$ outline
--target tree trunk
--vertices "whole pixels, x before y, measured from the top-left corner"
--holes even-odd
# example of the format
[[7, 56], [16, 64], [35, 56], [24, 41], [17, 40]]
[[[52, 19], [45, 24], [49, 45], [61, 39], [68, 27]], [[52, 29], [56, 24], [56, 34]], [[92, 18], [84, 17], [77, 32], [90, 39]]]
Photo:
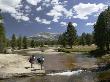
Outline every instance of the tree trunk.
[[64, 48], [66, 48], [66, 45], [63, 45]]
[[104, 47], [102, 46], [99, 47], [100, 50], [104, 50]]
[[33, 68], [33, 64], [31, 62], [31, 68]]
[[72, 45], [70, 45], [71, 50], [72, 49]]
[[41, 71], [42, 69], [42, 63], [41, 65]]
[[110, 44], [106, 44], [106, 50], [109, 51], [110, 50], [109, 45]]

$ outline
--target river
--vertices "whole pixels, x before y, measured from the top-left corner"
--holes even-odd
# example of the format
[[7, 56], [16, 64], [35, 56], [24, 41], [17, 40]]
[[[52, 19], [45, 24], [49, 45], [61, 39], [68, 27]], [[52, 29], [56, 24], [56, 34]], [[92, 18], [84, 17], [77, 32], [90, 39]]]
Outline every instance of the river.
[[84, 54], [80, 53], [72, 53], [70, 54], [61, 54], [51, 55], [53, 54], [47, 55], [36, 55], [36, 57], [43, 56], [45, 57], [45, 60], [44, 67], [47, 73], [46, 75], [42, 76], [37, 76], [22, 78], [12, 78], [10, 79], [0, 80], [0, 82], [110, 82], [110, 78], [109, 73], [110, 75], [109, 71], [99, 72], [93, 72], [89, 70], [83, 69], [85, 68], [90, 69], [92, 66], [92, 68], [97, 67], [97, 59], [92, 57], [90, 57]]

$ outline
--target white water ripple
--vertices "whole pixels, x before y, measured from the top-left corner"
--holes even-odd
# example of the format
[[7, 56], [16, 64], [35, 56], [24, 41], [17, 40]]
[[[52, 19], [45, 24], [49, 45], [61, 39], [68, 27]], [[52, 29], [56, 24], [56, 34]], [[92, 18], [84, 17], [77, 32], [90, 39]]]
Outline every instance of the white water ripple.
[[70, 71], [57, 73], [51, 73], [46, 75], [49, 75], [54, 76], [58, 75], [63, 76], [69, 76], [79, 74], [84, 71], [82, 70], [79, 70], [75, 71]]

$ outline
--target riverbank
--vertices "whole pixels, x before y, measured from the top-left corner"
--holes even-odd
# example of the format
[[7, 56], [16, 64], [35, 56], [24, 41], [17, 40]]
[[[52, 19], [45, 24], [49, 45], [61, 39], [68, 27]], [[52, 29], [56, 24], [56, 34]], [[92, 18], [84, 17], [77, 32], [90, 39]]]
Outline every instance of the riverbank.
[[44, 70], [40, 70], [40, 68], [41, 68], [39, 64], [34, 64], [34, 68], [30, 68], [30, 63], [28, 62], [29, 56], [24, 56], [16, 54], [0, 54], [0, 79], [2, 79], [14, 77], [19, 77], [28, 76], [32, 76], [34, 73], [34, 75], [41, 74], [45, 74], [45, 71]]
[[92, 51], [96, 49], [96, 46], [93, 45], [89, 46], [85, 45], [87, 46], [73, 46], [73, 48], [72, 49], [68, 48], [60, 48], [59, 47], [58, 52], [64, 52], [68, 53], [75, 52], [88, 52]]
[[[104, 66], [104, 68], [103, 67], [99, 68], [98, 65], [97, 60], [99, 58], [88, 56], [90, 55], [83, 55], [86, 53], [80, 52], [70, 52], [72, 53], [59, 52], [58, 53], [57, 48], [53, 47], [49, 47], [42, 52], [41, 49], [37, 48], [23, 50], [19, 50], [18, 53], [14, 54], [0, 54], [0, 79], [4, 79], [3, 82], [12, 82], [12, 79], [14, 79], [13, 82], [15, 82], [18, 78], [18, 82], [36, 82], [36, 81], [38, 82], [45, 81], [49, 76], [50, 79], [55, 78], [57, 78], [53, 81], [57, 81], [55, 80], [64, 76], [64, 77], [68, 76], [70, 80], [71, 75], [72, 77], [74, 76], [76, 77], [77, 75], [80, 80], [80, 75], [83, 79], [85, 75], [89, 78], [88, 79], [89, 81], [92, 76], [94, 77], [94, 74], [101, 73], [101, 76], [98, 75], [99, 78], [103, 77], [102, 72], [103, 74], [103, 70], [106, 71]], [[34, 68], [30, 68], [30, 63], [28, 61], [29, 56], [33, 54], [37, 57], [43, 56], [45, 59], [45, 61], [43, 65], [45, 69], [45, 70], [38, 70], [40, 69], [40, 65], [35, 63]], [[104, 79], [107, 78], [109, 78], [109, 75], [105, 76]], [[26, 79], [26, 77], [29, 79], [24, 81], [24, 79]], [[39, 75], [45, 75], [43, 76], [37, 76]], [[23, 79], [23, 81], [19, 81], [21, 80], [19, 79]], [[10, 79], [5, 79], [7, 78], [12, 78]], [[106, 58], [108, 57], [106, 54]], [[25, 77], [25, 78], [21, 78], [21, 77]], [[43, 79], [39, 79], [40, 78], [38, 77], [42, 78]], [[72, 78], [73, 80], [76, 78]], [[60, 81], [58, 82], [62, 82], [64, 81]], [[34, 81], [33, 80], [32, 78], [34, 78]], [[89, 75], [91, 77], [88, 77]], [[46, 70], [46, 72], [44, 71]], [[39, 78], [37, 79], [35, 78]], [[64, 79], [63, 77], [62, 79]], [[101, 62], [100, 63], [101, 65]], [[78, 74], [75, 74], [76, 73]], [[57, 76], [54, 76], [55, 75]], [[46, 79], [45, 78], [46, 76]]]
[[68, 54], [72, 53], [70, 54], [74, 53], [88, 56], [90, 59], [91, 61], [93, 57], [95, 59], [96, 59], [95, 63], [94, 61], [90, 63], [86, 61], [84, 64], [84, 60], [82, 64], [82, 62], [78, 64], [75, 64], [75, 66], [80, 67], [78, 68], [89, 70], [98, 72], [99, 71], [105, 71], [110, 69], [110, 52], [106, 52], [105, 54], [105, 51], [101, 51], [96, 49], [96, 46], [75, 46], [71, 49], [64, 48], [60, 48], [59, 47], [58, 52], [63, 52]]
[[[53, 47], [49, 47], [43, 51], [39, 48], [32, 49], [22, 50], [17, 51], [16, 54], [0, 54], [0, 79], [4, 78], [17, 77], [24, 77], [36, 75], [43, 74], [45, 74], [45, 71], [46, 70], [62, 70], [68, 69], [73, 70], [75, 69], [94, 70], [92, 71], [96, 70], [97, 72], [98, 64], [98, 63], [101, 64], [101, 62], [97, 62], [97, 58], [91, 57], [89, 57], [85, 55], [83, 55], [85, 52], [84, 53], [80, 51], [81, 52], [70, 52], [72, 53], [59, 52], [58, 53], [57, 48]], [[44, 70], [38, 70], [40, 69], [40, 65], [35, 63], [34, 68], [30, 68], [30, 63], [28, 61], [30, 55], [32, 55], [33, 54], [37, 56], [35, 57], [44, 56], [45, 58], [44, 66], [45, 68], [46, 69]], [[89, 47], [88, 51], [92, 49], [93, 49], [93, 48], [88, 46]], [[85, 47], [85, 51], [87, 48], [88, 47]], [[78, 47], [77, 48], [78, 50]], [[80, 48], [81, 50], [81, 47]], [[94, 48], [95, 49], [95, 46]]]

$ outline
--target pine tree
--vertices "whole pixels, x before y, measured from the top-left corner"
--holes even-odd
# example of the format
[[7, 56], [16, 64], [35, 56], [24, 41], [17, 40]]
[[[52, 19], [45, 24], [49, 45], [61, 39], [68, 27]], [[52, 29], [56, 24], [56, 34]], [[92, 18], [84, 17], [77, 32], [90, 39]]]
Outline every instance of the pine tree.
[[17, 43], [18, 49], [22, 49], [22, 37], [20, 36], [17, 41]]
[[28, 47], [28, 42], [26, 37], [24, 35], [23, 40], [23, 49], [27, 49]]
[[35, 41], [33, 40], [31, 40], [31, 48], [35, 48]]
[[67, 44], [67, 41], [66, 32], [64, 33], [63, 34], [59, 36], [58, 43], [64, 47], [65, 48]]
[[3, 51], [5, 47], [5, 43], [6, 41], [5, 36], [5, 32], [3, 24], [3, 19], [1, 15], [0, 16], [0, 52], [4, 52]]
[[94, 26], [94, 35], [95, 43], [98, 47], [99, 49], [104, 50], [109, 50], [110, 48], [109, 49], [110, 41], [110, 7], [107, 8], [109, 9], [107, 9], [100, 14], [96, 23]]
[[69, 22], [68, 25], [66, 34], [67, 38], [67, 43], [70, 47], [71, 49], [73, 45], [74, 44], [77, 37], [77, 34], [75, 28], [72, 24], [72, 22]]
[[11, 45], [12, 49], [16, 49], [17, 45], [17, 42], [15, 34], [12, 35]]
[[6, 47], [10, 47], [11, 45], [11, 43], [9, 39], [6, 39]]
[[85, 44], [86, 46], [86, 33], [82, 33], [82, 36], [81, 34], [79, 41], [80, 39], [80, 44], [84, 46]]
[[87, 45], [91, 45], [93, 42], [93, 38], [91, 34], [87, 33], [85, 39], [86, 39], [86, 43]]

